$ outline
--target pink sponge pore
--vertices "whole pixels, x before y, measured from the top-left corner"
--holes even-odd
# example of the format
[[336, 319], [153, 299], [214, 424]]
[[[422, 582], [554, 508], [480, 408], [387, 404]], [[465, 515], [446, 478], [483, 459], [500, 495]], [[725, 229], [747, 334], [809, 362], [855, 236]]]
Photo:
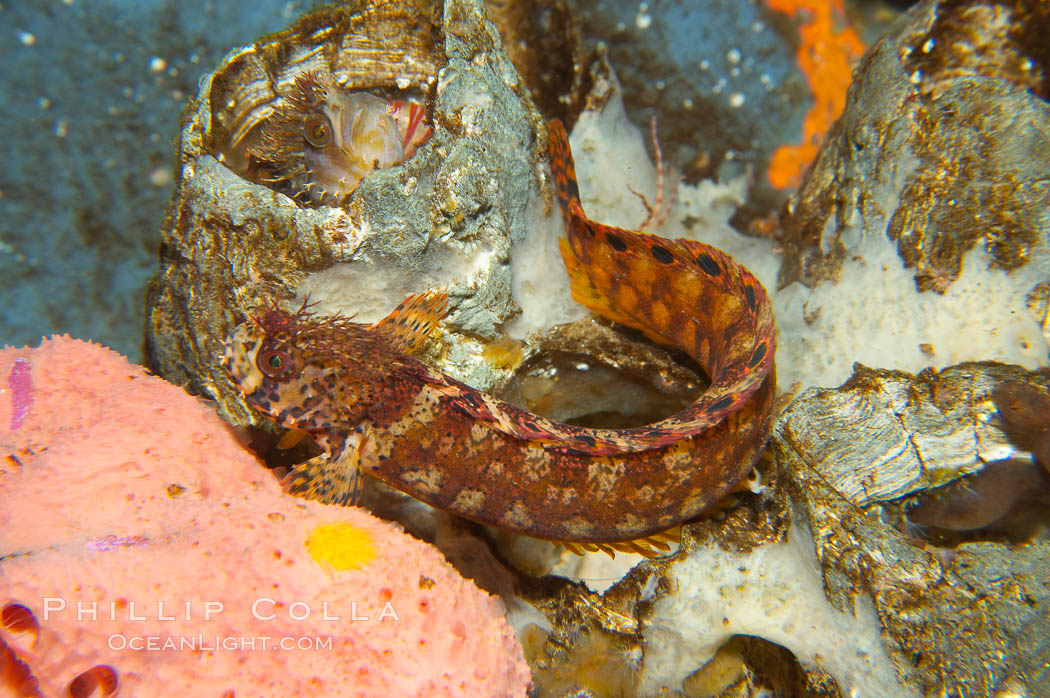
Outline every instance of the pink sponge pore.
[[0, 608], [15, 603], [30, 608], [40, 625], [39, 632], [0, 629], [0, 638], [33, 673], [44, 696], [64, 693], [77, 675], [101, 664], [116, 669], [121, 695], [264, 696], [394, 696], [525, 695], [530, 673], [499, 602], [460, 577], [435, 549], [358, 509], [328, 506], [286, 496], [266, 470], [236, 442], [223, 422], [197, 400], [104, 347], [57, 336], [35, 349], [0, 349]]

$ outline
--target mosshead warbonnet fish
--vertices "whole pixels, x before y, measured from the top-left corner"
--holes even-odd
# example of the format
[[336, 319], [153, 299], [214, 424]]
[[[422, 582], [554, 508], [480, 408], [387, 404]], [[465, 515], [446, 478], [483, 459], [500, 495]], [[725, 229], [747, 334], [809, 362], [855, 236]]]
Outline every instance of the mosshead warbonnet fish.
[[692, 518], [725, 497], [749, 473], [766, 444], [771, 428], [775, 382], [775, 324], [768, 295], [758, 280], [732, 257], [704, 243], [683, 239], [673, 240], [602, 225], [587, 218], [582, 210], [567, 133], [556, 119], [549, 124], [549, 151], [554, 187], [568, 226], [560, 250], [570, 275], [573, 298], [593, 311], [688, 353], [707, 372], [711, 386], [685, 409], [656, 423], [627, 429], [595, 429], [554, 422], [487, 395], [428, 366], [410, 355], [439, 324], [447, 309], [447, 296], [438, 290], [410, 296], [382, 321], [367, 326], [343, 317], [318, 317], [305, 306], [292, 313], [272, 303], [258, 310], [227, 339], [223, 363], [250, 403], [285, 427], [310, 432], [325, 452], [291, 471], [283, 483], [289, 492], [331, 503], [355, 503], [361, 471], [431, 505], [470, 519], [530, 536], [578, 545], [603, 547], [660, 533]]
[[279, 100], [272, 116], [261, 125], [258, 141], [249, 151], [253, 168], [260, 179], [303, 201], [336, 206], [341, 204], [370, 172], [399, 164], [410, 158], [429, 137], [432, 128], [423, 124], [424, 109], [416, 102], [387, 99], [364, 91], [349, 91], [336, 85], [332, 75], [315, 69], [298, 75], [287, 92]]

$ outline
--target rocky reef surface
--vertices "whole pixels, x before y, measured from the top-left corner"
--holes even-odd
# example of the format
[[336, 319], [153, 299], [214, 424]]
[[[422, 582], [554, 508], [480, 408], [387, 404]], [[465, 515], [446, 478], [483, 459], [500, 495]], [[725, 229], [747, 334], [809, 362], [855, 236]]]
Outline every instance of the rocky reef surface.
[[[784, 695], [927, 695], [943, 693], [1046, 695], [1047, 477], [1042, 461], [1047, 419], [1035, 416], [1047, 403], [1046, 282], [1050, 221], [1047, 217], [1047, 56], [1032, 32], [1045, 31], [1047, 17], [1040, 3], [924, 3], [900, 18], [859, 64], [845, 107], [799, 190], [787, 200], [775, 240], [783, 256], [779, 271], [769, 270], [759, 258], [773, 250], [714, 227], [682, 226], [708, 242], [732, 249], [774, 287], [779, 330], [778, 373], [783, 390], [805, 389], [780, 416], [762, 485], [720, 520], [684, 527], [680, 552], [666, 559], [642, 562], [609, 587], [633, 563], [576, 565], [582, 584], [540, 585], [529, 596], [558, 620], [528, 650], [545, 685], [564, 686], [567, 663], [599, 694], [624, 690], [646, 694], [668, 687], [687, 695], [732, 695], [762, 685]], [[641, 665], [629, 681], [615, 687], [585, 671], [604, 642], [621, 651], [618, 667]], [[695, 192], [680, 186], [679, 201], [661, 232], [678, 235], [677, 220]], [[756, 637], [790, 650], [779, 656]], [[631, 660], [631, 647], [641, 648], [642, 661]]]
[[[572, 30], [552, 31], [560, 51], [534, 49], [545, 22], [565, 23], [566, 5], [541, 2], [511, 49], [477, 0], [385, 4], [371, 14], [326, 8], [285, 30], [234, 49], [204, 77], [181, 122], [173, 201], [164, 225], [160, 272], [149, 288], [148, 358], [164, 378], [214, 400], [221, 415], [240, 425], [273, 427], [246, 405], [217, 363], [222, 340], [257, 304], [269, 300], [377, 321], [409, 293], [443, 286], [453, 311], [419, 356], [433, 366], [544, 414], [607, 426], [632, 426], [676, 410], [704, 387], [704, 377], [680, 357], [592, 318], [570, 299], [556, 244], [563, 225], [552, 200], [543, 121], [554, 114], [570, 122], [584, 208], [597, 221], [710, 243], [732, 253], [769, 287], [778, 316], [780, 412], [769, 450], [746, 488], [708, 519], [683, 526], [678, 550], [660, 558], [574, 556], [552, 545], [485, 531], [368, 484], [364, 503], [441, 547], [465, 576], [502, 595], [530, 663], [537, 695], [931, 695], [1047, 695], [1050, 521], [1046, 520], [1050, 343], [1050, 59], [1045, 42], [1050, 13], [1036, 0], [926, 0], [900, 16], [858, 62], [843, 111], [778, 216], [758, 216], [779, 195], [755, 194], [784, 132], [806, 127], [800, 75], [762, 73], [763, 50], [787, 57], [783, 40], [828, 18], [797, 3], [740, 6], [713, 2], [690, 21], [729, 16], [748, 20], [707, 47], [633, 65], [651, 49], [607, 45], [586, 56], [573, 50]], [[429, 132], [411, 154], [371, 173], [337, 199], [311, 196], [308, 173], [277, 177], [257, 163], [266, 123], [297, 99], [308, 120], [333, 109], [312, 109], [313, 88], [295, 96], [296, 77], [327, 70], [335, 89], [366, 90], [391, 103], [416, 105]], [[600, 16], [610, 36], [669, 37], [683, 16], [659, 1]], [[642, 131], [650, 109], [666, 124], [657, 128], [665, 159], [693, 179], [661, 187]], [[307, 451], [276, 448], [274, 435], [256, 433], [254, 445], [278, 472]], [[750, 114], [772, 111], [777, 127], [755, 140]], [[685, 56], [709, 66], [698, 82], [682, 83]], [[712, 105], [702, 129], [688, 127], [701, 103]], [[572, 59], [566, 75], [550, 67], [554, 54]], [[594, 19], [592, 3], [579, 3], [580, 16]], [[324, 129], [302, 137], [326, 144]], [[660, 88], [651, 71], [668, 75]]]
[[[496, 338], [497, 327], [539, 294], [519, 277], [517, 290], [512, 285], [511, 248], [541, 242], [556, 223], [548, 198], [541, 196], [543, 154], [539, 115], [478, 2], [452, 2], [443, 6], [420, 2], [361, 13], [350, 7], [319, 10], [286, 32], [231, 52], [218, 69], [203, 80], [200, 93], [185, 117], [179, 144], [179, 178], [162, 241], [162, 271], [150, 287], [148, 339], [151, 359], [165, 377], [217, 398], [223, 410], [243, 422], [255, 420], [214, 360], [224, 336], [253, 307], [274, 296], [310, 298], [318, 313], [355, 315], [361, 321], [379, 320], [410, 293], [445, 286], [454, 308], [447, 327], [460, 334], [459, 348], [440, 364], [452, 374], [490, 388], [494, 372], [477, 359], [479, 338]], [[282, 89], [297, 74], [318, 68], [329, 71], [344, 89], [417, 97], [425, 102], [425, 126], [434, 129], [427, 142], [405, 163], [372, 172], [340, 207], [303, 205], [251, 176], [251, 140], [274, 111]], [[405, 25], [421, 27], [419, 34], [405, 34]]]
[[1047, 86], [1048, 56], [1040, 35], [1050, 20], [1043, 3], [922, 3], [907, 14], [864, 56], [848, 95], [846, 110], [831, 130], [805, 182], [787, 201], [779, 243], [784, 247], [777, 310], [790, 360], [779, 365], [793, 367], [788, 380], [802, 379], [804, 384], [834, 385], [846, 378], [853, 362], [917, 372], [927, 365], [942, 366], [969, 360], [1001, 360], [1034, 368], [1047, 363], [1050, 328], [1047, 302], [1050, 214], [1050, 109]]

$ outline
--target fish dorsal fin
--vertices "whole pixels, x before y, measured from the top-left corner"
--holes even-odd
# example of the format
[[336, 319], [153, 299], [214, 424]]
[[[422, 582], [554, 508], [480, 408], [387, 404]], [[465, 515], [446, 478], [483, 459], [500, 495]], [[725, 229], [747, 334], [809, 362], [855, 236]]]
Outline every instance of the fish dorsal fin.
[[372, 329], [380, 330], [387, 335], [396, 350], [407, 353], [415, 352], [423, 342], [437, 327], [448, 311], [448, 294], [443, 291], [428, 291], [408, 296], [386, 317], [372, 325]]

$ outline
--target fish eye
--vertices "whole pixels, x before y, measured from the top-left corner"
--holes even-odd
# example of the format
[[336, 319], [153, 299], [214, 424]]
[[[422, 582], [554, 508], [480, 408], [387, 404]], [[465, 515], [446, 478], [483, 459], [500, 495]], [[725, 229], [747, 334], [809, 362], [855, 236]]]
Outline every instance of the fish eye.
[[268, 349], [260, 352], [256, 361], [257, 367], [266, 377], [276, 380], [282, 380], [291, 376], [296, 371], [296, 362], [294, 357], [287, 351], [279, 349]]
[[328, 118], [322, 114], [311, 114], [306, 120], [304, 127], [304, 135], [307, 141], [312, 147], [319, 148], [326, 148], [331, 142], [332, 138], [331, 125]]

